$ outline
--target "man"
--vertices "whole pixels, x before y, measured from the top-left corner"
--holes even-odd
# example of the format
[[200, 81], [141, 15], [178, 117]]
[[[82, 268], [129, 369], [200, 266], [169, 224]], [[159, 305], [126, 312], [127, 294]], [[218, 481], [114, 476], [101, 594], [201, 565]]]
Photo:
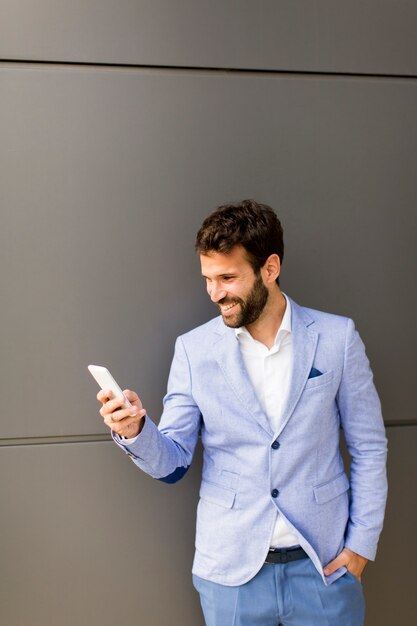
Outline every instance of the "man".
[[[111, 392], [101, 391], [97, 397], [103, 404], [100, 412], [117, 442], [140, 468], [159, 480], [171, 483], [181, 478], [190, 466], [199, 433], [205, 451], [197, 519], [196, 548], [192, 580], [199, 593], [207, 626], [319, 626], [323, 625], [360, 626], [365, 616], [360, 577], [368, 559], [374, 559], [384, 513], [386, 494], [386, 440], [378, 399], [363, 345], [350, 319], [300, 307], [280, 290], [279, 279], [284, 247], [281, 224], [271, 208], [248, 199], [236, 205], [224, 205], [206, 218], [197, 236], [196, 246], [209, 296], [219, 309], [220, 316], [177, 339], [161, 420], [158, 429], [148, 417], [136, 392], [124, 391], [134, 408], [121, 409], [124, 398], [111, 398]], [[341, 427], [351, 458], [350, 483], [346, 475], [338, 446]]]

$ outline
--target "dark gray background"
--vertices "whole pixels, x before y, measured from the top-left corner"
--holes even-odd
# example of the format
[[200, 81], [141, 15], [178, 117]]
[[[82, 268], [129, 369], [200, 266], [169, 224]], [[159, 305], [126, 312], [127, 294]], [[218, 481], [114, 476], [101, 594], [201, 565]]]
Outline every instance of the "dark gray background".
[[0, 309], [3, 407], [0, 429], [0, 563], [0, 623], [12, 626], [47, 624], [106, 626], [125, 621], [147, 626], [165, 623], [203, 624], [190, 576], [200, 460], [177, 486], [162, 485], [139, 472], [111, 442], [99, 418], [95, 384], [86, 368], [90, 362], [108, 365], [122, 386], [139, 390], [149, 412], [157, 422], [176, 335], [217, 314], [206, 295], [193, 249], [194, 235], [205, 215], [220, 203], [252, 196], [275, 207], [284, 225], [286, 248], [281, 285], [298, 303], [352, 316], [365, 342], [383, 404], [390, 447], [390, 501], [377, 561], [363, 577], [368, 601], [367, 626], [409, 623], [415, 614], [416, 510], [407, 488], [416, 478], [415, 349], [415, 288], [417, 124], [416, 45], [417, 4], [408, 1], [226, 2], [91, 0], [82, 2], [11, 0], [0, 5], [0, 168], [2, 305]]

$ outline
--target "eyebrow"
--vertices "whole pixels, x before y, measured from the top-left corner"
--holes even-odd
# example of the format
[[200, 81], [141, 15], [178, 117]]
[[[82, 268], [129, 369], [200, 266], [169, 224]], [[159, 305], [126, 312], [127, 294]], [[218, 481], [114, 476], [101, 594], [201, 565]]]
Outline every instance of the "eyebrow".
[[[219, 274], [216, 274], [216, 276], [221, 277], [235, 275], [239, 274], [238, 273], [236, 270], [232, 270], [230, 271], [226, 271]], [[204, 277], [207, 277], [202, 273], [201, 275]]]

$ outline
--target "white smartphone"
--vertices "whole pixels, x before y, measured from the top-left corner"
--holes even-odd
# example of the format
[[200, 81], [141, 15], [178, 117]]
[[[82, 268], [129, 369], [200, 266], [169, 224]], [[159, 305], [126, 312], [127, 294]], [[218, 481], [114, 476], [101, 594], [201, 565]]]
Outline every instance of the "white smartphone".
[[[90, 372], [95, 379], [99, 386], [104, 390], [110, 390], [114, 393], [114, 397], [118, 397], [123, 395], [123, 391], [120, 387], [107, 368], [102, 366], [93, 365], [89, 365], [88, 368]], [[127, 408], [132, 406], [128, 399], [126, 398], [122, 408]]]

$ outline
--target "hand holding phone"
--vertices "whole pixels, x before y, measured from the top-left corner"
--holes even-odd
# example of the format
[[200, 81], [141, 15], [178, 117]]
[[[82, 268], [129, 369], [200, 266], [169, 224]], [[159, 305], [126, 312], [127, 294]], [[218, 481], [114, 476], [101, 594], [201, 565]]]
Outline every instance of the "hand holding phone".
[[[143, 407], [140, 399], [136, 393], [128, 390], [124, 393], [107, 368], [95, 365], [89, 365], [88, 369], [102, 389], [96, 397], [102, 404], [100, 411], [106, 425], [114, 432], [123, 437], [129, 438], [136, 437], [142, 429], [145, 419], [146, 411]], [[107, 392], [111, 391], [111, 399]]]

